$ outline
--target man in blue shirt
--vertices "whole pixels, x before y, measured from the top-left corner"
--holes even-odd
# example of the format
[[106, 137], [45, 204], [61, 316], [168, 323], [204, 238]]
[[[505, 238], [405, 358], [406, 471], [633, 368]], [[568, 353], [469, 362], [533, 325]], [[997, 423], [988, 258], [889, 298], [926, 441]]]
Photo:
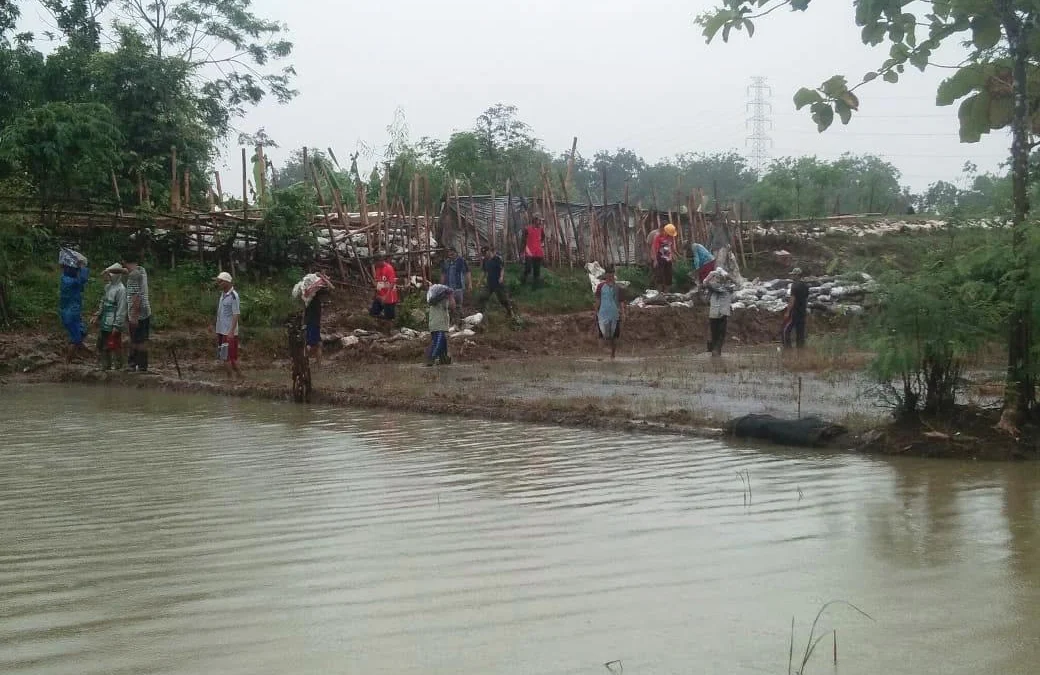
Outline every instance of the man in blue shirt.
[[495, 250], [485, 246], [481, 250], [483, 259], [481, 264], [481, 268], [485, 276], [485, 287], [481, 292], [478, 298], [478, 305], [480, 313], [485, 313], [488, 300], [493, 294], [505, 309], [508, 318], [513, 318], [514, 312], [507, 294], [505, 286], [505, 265], [502, 259]]
[[457, 250], [453, 247], [447, 250], [447, 256], [441, 266], [441, 283], [453, 289], [455, 312], [462, 313], [464, 291], [472, 291], [472, 276], [467, 263], [463, 257], [458, 255]]

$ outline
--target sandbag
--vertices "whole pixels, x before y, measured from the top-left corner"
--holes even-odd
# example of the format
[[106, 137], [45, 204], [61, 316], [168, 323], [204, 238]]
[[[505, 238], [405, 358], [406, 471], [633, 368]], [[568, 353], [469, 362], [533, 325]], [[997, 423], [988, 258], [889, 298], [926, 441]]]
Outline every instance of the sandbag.
[[732, 420], [728, 425], [729, 432], [735, 437], [765, 440], [784, 445], [809, 447], [822, 445], [848, 432], [845, 428], [814, 416], [793, 420], [785, 420], [766, 414], [750, 414]]
[[441, 302], [453, 293], [453, 289], [446, 285], [440, 284], [432, 284], [427, 293], [426, 300], [428, 305], [432, 306]]

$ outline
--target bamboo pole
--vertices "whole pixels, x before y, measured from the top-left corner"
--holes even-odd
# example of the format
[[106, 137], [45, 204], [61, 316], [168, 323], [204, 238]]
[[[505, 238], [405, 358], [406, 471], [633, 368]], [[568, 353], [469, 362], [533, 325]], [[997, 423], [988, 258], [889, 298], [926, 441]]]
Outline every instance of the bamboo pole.
[[116, 199], [118, 215], [122, 216], [123, 212], [121, 196], [117, 180], [114, 171], [110, 171], [110, 176], [112, 184]]
[[622, 219], [622, 230], [625, 234], [625, 260], [626, 264], [631, 264], [634, 260], [632, 253], [632, 238], [629, 226], [629, 209], [628, 205], [629, 197], [630, 182], [626, 180], [624, 186], [623, 206], [620, 212]]
[[223, 208], [223, 191], [222, 189], [220, 172], [215, 170], [214, 174], [215, 178], [216, 190], [216, 194], [217, 204]]
[[[373, 278], [368, 272], [368, 268], [361, 262], [361, 258], [357, 252], [352, 240], [349, 219], [349, 217], [343, 206], [341, 195], [336, 188], [332, 187], [333, 183], [327, 171], [326, 167], [322, 166], [322, 170], [325, 176], [326, 180], [330, 185], [334, 204], [340, 224], [347, 236], [347, 245], [359, 267], [359, 271], [363, 279], [370, 282]], [[312, 159], [310, 168], [315, 169], [315, 163]], [[369, 249], [370, 256], [373, 251], [370, 244]], [[317, 185], [317, 176], [315, 176], [315, 181]], [[367, 225], [362, 227], [367, 230]]]
[[481, 242], [479, 230], [477, 223], [477, 215], [475, 205], [475, 201], [473, 193], [473, 187], [471, 179], [468, 183], [469, 191], [469, 198], [471, 214], [471, 224], [474, 234], [474, 238], [478, 251], [481, 246]]
[[[561, 172], [560, 178], [564, 201], [566, 205], [568, 217], [572, 231], [575, 233], [575, 253], [580, 255], [581, 253], [577, 239], [577, 225], [576, 225], [568, 193], [567, 182], [565, 175]], [[588, 258], [586, 253], [585, 262], [589, 262]]]
[[[330, 240], [330, 246], [337, 263], [341, 278], [346, 280], [347, 276], [344, 264], [336, 243], [336, 240], [329, 216], [328, 208], [320, 188], [320, 183], [317, 172], [313, 163], [308, 160], [308, 152], [306, 147], [303, 147], [303, 154], [304, 170], [309, 170], [316, 192], [318, 202], [323, 214], [323, 218], [329, 234]], [[353, 246], [350, 236], [350, 232], [348, 228], [344, 227], [344, 233], [346, 241], [346, 245], [353, 251]]]
[[185, 169], [183, 173], [183, 185], [184, 195], [183, 204], [184, 208], [190, 210], [191, 208], [190, 176], [190, 170]]
[[[605, 247], [606, 259], [606, 264], [611, 262], [613, 257], [613, 252], [611, 249], [609, 232], [604, 226], [603, 221], [599, 222], [603, 237], [603, 242]], [[606, 166], [601, 166], [602, 195], [604, 208], [606, 206], [608, 193], [607, 176]]]
[[[429, 251], [433, 249], [432, 229], [432, 222], [431, 220], [432, 210], [428, 175], [423, 174], [423, 193], [424, 223], [426, 231], [427, 249]], [[427, 279], [433, 274], [432, 267], [433, 263], [431, 255], [427, 254], [426, 260], [427, 264]], [[444, 242], [439, 242], [442, 246]]]
[[519, 258], [518, 250], [519, 248], [515, 238], [512, 203], [512, 185], [511, 178], [507, 178], [506, 186], [507, 200], [505, 215], [504, 237], [507, 250], [506, 255], [507, 260], [509, 255], [508, 249], [512, 244], [514, 253]]
[[[550, 201], [553, 219], [559, 240], [558, 245], [563, 247], [566, 255], [566, 259], [569, 267], [573, 270], [573, 260], [571, 250], [571, 244], [565, 228], [561, 227], [559, 220], [559, 216], [556, 206], [556, 202], [548, 167], [543, 167], [543, 181], [546, 193]], [[563, 257], [559, 256], [560, 264], [562, 264]]]
[[180, 197], [178, 183], [178, 178], [177, 153], [176, 146], [171, 146], [171, 178], [170, 189], [171, 211], [175, 213], [180, 212]]
[[258, 203], [262, 205], [265, 203], [266, 191], [266, 160], [262, 144], [256, 145], [256, 154], [258, 169], [259, 167]]
[[491, 219], [489, 229], [490, 245], [492, 249], [497, 250], [496, 246], [497, 244], [497, 208], [496, 195], [494, 189], [491, 190]]
[[241, 150], [242, 178], [242, 205], [243, 221], [248, 220], [248, 183], [247, 164], [246, 149], [244, 146]]

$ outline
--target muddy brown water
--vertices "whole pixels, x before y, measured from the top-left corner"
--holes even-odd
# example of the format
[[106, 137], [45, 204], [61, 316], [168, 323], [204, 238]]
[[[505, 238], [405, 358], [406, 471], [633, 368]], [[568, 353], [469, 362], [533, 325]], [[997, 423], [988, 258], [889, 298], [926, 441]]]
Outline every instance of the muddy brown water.
[[605, 434], [570, 429], [327, 409], [118, 389], [37, 386], [0, 389], [0, 672], [57, 674], [606, 673], [604, 663], [619, 660], [625, 673], [786, 673], [792, 616], [800, 653], [818, 606], [831, 599], [849, 599], [873, 617], [874, 621], [835, 607], [820, 620], [821, 631], [837, 630], [839, 663], [835, 671], [829, 636], [806, 672], [876, 673], [1037, 673], [1040, 646], [1040, 465], [863, 458], [666, 437]]

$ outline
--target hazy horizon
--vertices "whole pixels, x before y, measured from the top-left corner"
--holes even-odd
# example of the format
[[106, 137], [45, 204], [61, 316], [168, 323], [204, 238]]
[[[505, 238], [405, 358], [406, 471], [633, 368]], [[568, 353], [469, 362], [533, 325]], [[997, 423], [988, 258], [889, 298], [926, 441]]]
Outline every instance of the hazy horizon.
[[[256, 0], [252, 5], [260, 16], [285, 22], [296, 48], [289, 61], [296, 67], [299, 96], [288, 105], [266, 102], [235, 122], [236, 132], [254, 133], [261, 126], [281, 147], [267, 151], [277, 166], [299, 146], [332, 147], [341, 161], [364, 143], [377, 151], [364, 165], [377, 162], [397, 110], [403, 110], [413, 142], [425, 135], [446, 140], [452, 132], [469, 128], [484, 109], [498, 102], [518, 106], [520, 116], [553, 155], [568, 151], [575, 135], [581, 155], [625, 147], [653, 162], [685, 152], [738, 152], [747, 156], [746, 91], [752, 76], [765, 76], [772, 89], [772, 157], [812, 155], [831, 160], [845, 152], [876, 154], [898, 167], [902, 182], [918, 193], [937, 180], [959, 181], [963, 164], [970, 160], [982, 171], [995, 171], [1007, 157], [1010, 138], [1005, 132], [991, 134], [975, 145], [958, 142], [956, 106], [939, 108], [934, 105], [935, 86], [952, 71], [934, 67], [922, 74], [911, 68], [896, 86], [876, 81], [860, 89], [861, 109], [847, 128], [838, 123], [820, 135], [805, 110], [795, 111], [791, 97], [800, 86], [814, 86], [834, 73], [844, 73], [853, 81], [879, 66], [888, 49], [862, 46], [850, 3], [813, 3], [806, 13], [781, 11], [759, 21], [754, 39], [736, 33], [729, 42], [706, 45], [693, 17], [714, 5], [716, 0], [644, 0], [637, 5], [621, 0], [572, 0], [566, 4], [547, 0], [502, 0], [492, 6], [475, 0], [445, 0], [441, 3], [395, 0], [364, 4], [309, 0], [287, 5], [269, 0]], [[217, 162], [217, 169], [236, 175], [241, 166], [234, 133]], [[43, 22], [40, 8], [24, 7], [25, 23]], [[943, 64], [957, 59], [956, 48], [934, 58]]]

